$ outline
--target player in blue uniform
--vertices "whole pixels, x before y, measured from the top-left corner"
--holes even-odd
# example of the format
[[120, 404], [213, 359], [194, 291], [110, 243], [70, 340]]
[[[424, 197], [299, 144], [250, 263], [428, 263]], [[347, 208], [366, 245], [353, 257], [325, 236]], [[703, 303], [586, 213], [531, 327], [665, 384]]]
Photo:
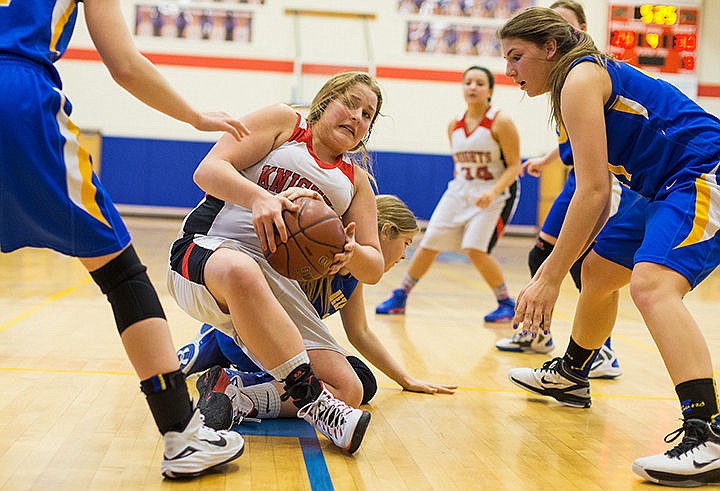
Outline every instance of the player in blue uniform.
[[[720, 187], [717, 174], [720, 167], [720, 119], [704, 111], [674, 86], [600, 52], [587, 34], [572, 27], [553, 10], [537, 7], [521, 12], [498, 31], [507, 63], [506, 72], [530, 97], [549, 92], [557, 125], [565, 128], [572, 144], [577, 188], [553, 252], [518, 297], [514, 323], [533, 333], [550, 329], [552, 311], [563, 278], [606, 221], [610, 193], [608, 169], [619, 181], [650, 200], [643, 221], [627, 225], [646, 230], [642, 242], [627, 241], [626, 255], [634, 254], [630, 293], [656, 343], [675, 386], [684, 419], [682, 428], [668, 436], [670, 442], [684, 433], [682, 443], [662, 454], [637, 459], [632, 470], [647, 480], [663, 484], [689, 486], [720, 482], [720, 432], [717, 396], [710, 353], [698, 325], [683, 302], [683, 297], [720, 265]], [[529, 391], [554, 397], [565, 404], [587, 407], [590, 402], [587, 369], [612, 328], [612, 321], [596, 314], [607, 306], [618, 282], [623, 282], [620, 263], [608, 257], [595, 257], [589, 265], [590, 255], [583, 266], [583, 297], [589, 290], [595, 298], [578, 309], [567, 353], [537, 369], [513, 369], [509, 378]]]
[[[12, 0], [0, 2], [0, 142], [0, 249], [6, 253], [24, 247], [49, 248], [80, 259], [111, 304], [124, 347], [141, 381], [141, 386], [165, 443], [162, 474], [169, 478], [194, 476], [239, 456], [243, 450], [243, 438], [234, 433], [218, 433], [202, 424], [201, 412], [193, 409], [183, 374], [179, 369], [164, 313], [144, 266], [135, 253], [127, 230], [104, 188], [92, 171], [90, 154], [78, 144], [78, 128], [69, 118], [73, 106], [62, 91], [62, 83], [54, 64], [65, 52], [76, 22], [78, 3], [74, 0]], [[84, 12], [88, 30], [102, 60], [117, 83], [142, 102], [174, 118], [191, 124], [201, 131], [226, 131], [239, 140], [249, 132], [240, 121], [222, 113], [199, 113], [174, 91], [153, 65], [136, 50], [128, 31], [117, 0], [85, 0]], [[213, 445], [207, 441], [223, 441], [224, 445]]]
[[[560, 193], [554, 201], [545, 219], [535, 245], [528, 255], [528, 262], [531, 274], [534, 275], [553, 249], [566, 215], [568, 206], [575, 191], [575, 174], [573, 169], [572, 150], [566, 132], [558, 132], [558, 146], [542, 157], [528, 160], [522, 164], [521, 173], [526, 171], [537, 178], [545, 167], [558, 161], [570, 167], [567, 179]], [[613, 186], [613, 204], [608, 222], [596, 239], [595, 250], [607, 250], [613, 247], [613, 239], [619, 234], [621, 238], [627, 232], [621, 227], [619, 231], [616, 226], [617, 218], [629, 210], [633, 213], [643, 214], [645, 202], [634, 192], [614, 181]], [[539, 333], [535, 337], [518, 330], [512, 337], [500, 339], [495, 346], [502, 351], [529, 353], [548, 353], [554, 349], [552, 334]], [[623, 374], [609, 336], [595, 358], [588, 374], [589, 378], [600, 378], [613, 379]], [[586, 31], [587, 24], [584, 9], [580, 4], [572, 0], [558, 0], [549, 7], [557, 12], [573, 26], [580, 30]], [[581, 266], [590, 249], [589, 248], [571, 267], [570, 274], [579, 292], [581, 289]], [[617, 306], [616, 302], [607, 305], [616, 312]], [[627, 268], [632, 269], [632, 258], [630, 258]], [[641, 237], [642, 230], [634, 232]], [[629, 283], [629, 269], [627, 275]]]
[[[339, 311], [349, 339], [359, 352], [405, 390], [428, 393], [453, 393], [456, 386], [434, 384], [411, 376], [384, 347], [382, 343], [368, 326], [365, 310], [362, 284], [353, 276], [339, 272], [331, 278], [329, 288], [317, 288], [308, 293], [317, 312], [324, 318]], [[205, 323], [193, 341], [177, 350], [181, 368], [187, 375], [213, 368], [214, 374], [201, 376], [201, 400], [207, 397], [202, 388], [211, 389], [216, 385], [222, 374], [217, 372], [222, 368], [227, 368], [226, 375], [253, 397], [259, 391], [248, 392], [248, 387], [272, 382], [272, 377], [256, 365], [252, 361], [231, 337]], [[390, 269], [405, 256], [405, 250], [419, 229], [412, 213], [402, 201], [395, 196], [379, 195], [376, 199], [378, 211], [378, 232], [386, 270]], [[369, 368], [358, 357], [348, 356], [348, 360], [361, 380], [363, 387], [362, 404], [368, 403], [377, 390], [376, 380]], [[228, 421], [211, 413], [217, 410], [203, 405], [202, 409], [208, 421]], [[207, 376], [214, 381], [209, 388], [202, 378]], [[258, 415], [264, 418], [278, 416], [266, 413]], [[227, 378], [223, 377], [223, 387], [227, 387]], [[275, 391], [272, 387], [266, 385], [266, 390]], [[215, 404], [227, 404], [219, 401], [211, 401]], [[241, 396], [234, 403], [240, 403]]]

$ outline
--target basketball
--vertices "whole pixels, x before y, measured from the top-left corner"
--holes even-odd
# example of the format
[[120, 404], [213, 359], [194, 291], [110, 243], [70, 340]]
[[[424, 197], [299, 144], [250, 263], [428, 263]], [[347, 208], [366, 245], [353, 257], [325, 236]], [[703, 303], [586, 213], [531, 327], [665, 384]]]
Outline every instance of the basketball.
[[275, 240], [277, 247], [275, 253], [266, 252], [266, 257], [271, 266], [283, 276], [300, 281], [311, 281], [326, 276], [333, 261], [334, 255], [343, 251], [345, 242], [345, 233], [342, 222], [336, 213], [321, 200], [302, 197], [294, 201], [301, 206], [295, 213], [283, 209], [283, 217], [289, 238], [286, 243], [280, 242], [279, 234], [275, 230]]

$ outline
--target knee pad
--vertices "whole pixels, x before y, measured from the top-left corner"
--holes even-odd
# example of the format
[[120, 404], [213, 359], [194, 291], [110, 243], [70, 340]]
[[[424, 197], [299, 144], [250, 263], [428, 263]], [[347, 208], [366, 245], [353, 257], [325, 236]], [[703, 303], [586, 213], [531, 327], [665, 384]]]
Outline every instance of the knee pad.
[[528, 259], [528, 265], [532, 276], [534, 276], [540, 267], [550, 254], [555, 246], [538, 237], [534, 248], [529, 252]]
[[363, 390], [362, 404], [367, 404], [377, 392], [377, 382], [375, 376], [367, 365], [360, 359], [354, 356], [347, 356], [348, 361], [358, 376], [362, 384]]
[[132, 245], [115, 258], [99, 269], [90, 273], [93, 279], [107, 298], [112, 307], [118, 330], [121, 334], [131, 325], [142, 320], [150, 318], [166, 318], [156, 292], [147, 275], [146, 268], [140, 261]]

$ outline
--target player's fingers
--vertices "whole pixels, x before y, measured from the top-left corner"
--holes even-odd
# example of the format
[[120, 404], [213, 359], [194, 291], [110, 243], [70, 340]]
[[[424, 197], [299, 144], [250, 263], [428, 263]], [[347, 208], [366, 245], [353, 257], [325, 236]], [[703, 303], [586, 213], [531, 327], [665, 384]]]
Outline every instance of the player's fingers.
[[264, 231], [264, 227], [254, 221], [253, 227], [258, 238], [260, 242], [261, 247], [263, 251], [268, 251], [268, 245], [266, 237]]

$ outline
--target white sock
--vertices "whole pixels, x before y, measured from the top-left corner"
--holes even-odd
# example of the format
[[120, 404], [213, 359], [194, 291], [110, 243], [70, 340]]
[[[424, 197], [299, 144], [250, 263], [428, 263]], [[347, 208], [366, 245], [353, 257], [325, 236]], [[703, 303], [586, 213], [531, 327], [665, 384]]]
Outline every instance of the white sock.
[[268, 382], [243, 388], [240, 390], [252, 400], [258, 412], [257, 417], [261, 419], [270, 418], [278, 418], [280, 413], [281, 405], [281, 400], [279, 392], [273, 382]]

